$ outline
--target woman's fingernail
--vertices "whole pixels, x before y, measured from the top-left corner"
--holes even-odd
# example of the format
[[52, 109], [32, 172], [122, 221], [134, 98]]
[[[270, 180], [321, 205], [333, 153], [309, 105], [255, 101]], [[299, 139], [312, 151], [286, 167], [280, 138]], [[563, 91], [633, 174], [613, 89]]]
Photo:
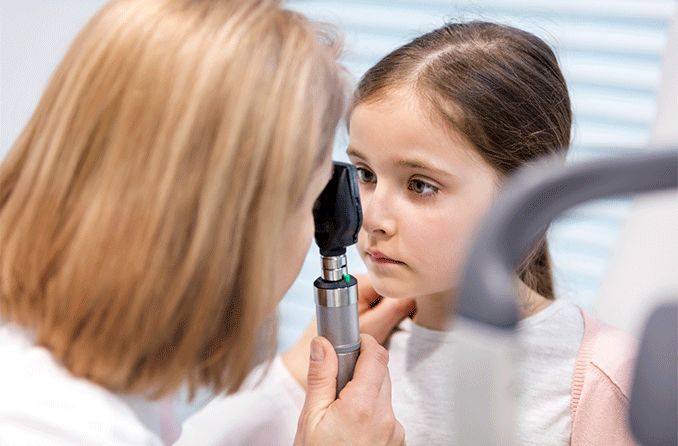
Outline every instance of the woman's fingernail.
[[310, 359], [313, 361], [322, 361], [324, 358], [324, 350], [319, 339], [315, 338], [314, 338], [311, 343], [311, 348]]

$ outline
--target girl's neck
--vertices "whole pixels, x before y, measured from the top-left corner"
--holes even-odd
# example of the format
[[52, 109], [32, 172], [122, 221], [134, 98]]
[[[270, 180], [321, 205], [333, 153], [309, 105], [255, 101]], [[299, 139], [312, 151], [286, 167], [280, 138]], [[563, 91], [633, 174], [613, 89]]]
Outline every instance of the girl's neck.
[[[416, 297], [417, 310], [413, 319], [415, 323], [423, 327], [433, 330], [443, 331], [451, 329], [449, 316], [450, 310], [454, 308], [456, 297], [456, 290], [450, 290], [448, 291], [424, 296]], [[526, 286], [522, 281], [518, 281], [517, 290], [519, 309], [521, 314], [521, 318], [526, 318], [540, 311], [550, 305], [553, 301], [542, 296], [535, 291]]]

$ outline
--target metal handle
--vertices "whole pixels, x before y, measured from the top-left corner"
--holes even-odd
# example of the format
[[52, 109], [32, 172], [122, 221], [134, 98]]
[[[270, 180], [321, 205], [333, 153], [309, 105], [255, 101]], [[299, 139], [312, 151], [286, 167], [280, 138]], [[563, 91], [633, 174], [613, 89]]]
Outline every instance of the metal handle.
[[357, 285], [356, 279], [350, 276], [351, 280], [340, 287], [332, 286], [338, 282], [328, 282], [318, 278], [314, 284], [316, 304], [316, 314], [318, 334], [328, 339], [336, 351], [338, 360], [337, 397], [345, 386], [352, 378], [354, 369], [360, 350], [360, 338], [358, 318]]

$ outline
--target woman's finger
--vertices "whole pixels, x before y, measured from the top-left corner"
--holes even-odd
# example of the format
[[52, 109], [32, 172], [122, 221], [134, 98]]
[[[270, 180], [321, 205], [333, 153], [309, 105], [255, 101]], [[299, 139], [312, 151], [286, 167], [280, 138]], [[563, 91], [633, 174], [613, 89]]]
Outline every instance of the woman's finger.
[[359, 274], [355, 276], [358, 283], [358, 300], [359, 314], [367, 310], [372, 306], [378, 302], [381, 297], [374, 289], [372, 286], [368, 275], [364, 274]]
[[415, 310], [417, 302], [413, 299], [404, 299], [383, 298], [379, 304], [360, 315], [360, 328], [361, 332], [371, 334], [381, 345], [387, 340], [393, 330], [401, 321]]
[[282, 354], [282, 358], [283, 362], [291, 374], [300, 385], [305, 389], [306, 387], [306, 381], [309, 362], [310, 348], [312, 339], [317, 336], [317, 326], [316, 319], [313, 318], [300, 338], [289, 350]]

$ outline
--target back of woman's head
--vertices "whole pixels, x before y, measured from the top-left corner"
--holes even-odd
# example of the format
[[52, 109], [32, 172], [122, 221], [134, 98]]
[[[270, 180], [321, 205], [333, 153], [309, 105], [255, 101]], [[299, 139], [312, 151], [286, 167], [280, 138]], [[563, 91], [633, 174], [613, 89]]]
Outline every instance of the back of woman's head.
[[[419, 37], [388, 54], [366, 73], [361, 80], [354, 96], [353, 106], [383, 99], [394, 91], [403, 89], [414, 92], [430, 113], [431, 120], [444, 128], [454, 131], [466, 138], [488, 164], [504, 177], [516, 169], [546, 155], [566, 152], [569, 145], [572, 119], [570, 102], [566, 84], [553, 52], [545, 42], [530, 33], [509, 26], [484, 22], [451, 23]], [[520, 268], [520, 277], [531, 287], [546, 297], [553, 298], [553, 289], [549, 257], [544, 239]]]
[[345, 88], [336, 60], [338, 50], [333, 40], [295, 12], [285, 11], [273, 0], [122, 0], [109, 3], [80, 33], [54, 75], [32, 117], [0, 169], [0, 315], [34, 332], [38, 343], [48, 348], [70, 371], [115, 391], [165, 395], [187, 381], [192, 389], [205, 384], [216, 390], [236, 390], [250, 369], [257, 344], [273, 345], [274, 331], [260, 329], [277, 303], [273, 288], [275, 273], [271, 252], [276, 252], [285, 220], [303, 198], [309, 178], [330, 151], [336, 124], [343, 112]]

